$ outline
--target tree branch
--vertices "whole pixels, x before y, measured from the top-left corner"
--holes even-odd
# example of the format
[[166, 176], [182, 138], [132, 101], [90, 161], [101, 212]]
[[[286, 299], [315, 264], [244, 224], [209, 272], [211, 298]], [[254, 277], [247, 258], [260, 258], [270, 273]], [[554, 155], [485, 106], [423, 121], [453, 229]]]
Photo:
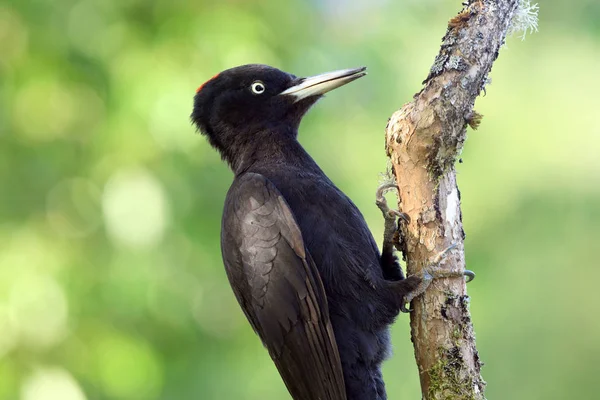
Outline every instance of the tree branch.
[[[445, 262], [445, 268], [454, 271], [464, 271], [464, 235], [460, 205], [460, 193], [457, 186], [454, 165], [465, 141], [467, 124], [476, 129], [482, 117], [473, 110], [475, 99], [485, 87], [488, 75], [503, 43], [520, 0], [470, 0], [458, 15], [450, 20], [439, 52], [421, 91], [414, 96], [414, 100], [392, 115], [386, 130], [387, 153], [391, 159], [398, 186], [401, 210], [411, 216], [411, 222], [402, 227], [403, 247], [409, 275], [416, 274], [440, 252], [452, 245], [456, 245]], [[438, 279], [424, 294], [413, 301], [414, 310], [411, 314], [411, 331], [424, 399], [484, 399], [485, 382], [480, 373], [481, 364], [476, 347], [464, 279]]]

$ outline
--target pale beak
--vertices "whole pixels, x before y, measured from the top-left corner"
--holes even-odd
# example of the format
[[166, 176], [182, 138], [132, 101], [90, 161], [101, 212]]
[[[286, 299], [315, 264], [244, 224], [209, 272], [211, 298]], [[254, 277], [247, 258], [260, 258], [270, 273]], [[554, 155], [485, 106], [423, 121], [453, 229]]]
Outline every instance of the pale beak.
[[293, 97], [295, 102], [306, 98], [312, 96], [322, 95], [334, 89], [344, 85], [361, 77], [366, 75], [366, 67], [360, 67], [362, 68], [347, 69], [326, 73], [302, 79], [299, 83], [283, 91], [280, 95], [287, 95]]

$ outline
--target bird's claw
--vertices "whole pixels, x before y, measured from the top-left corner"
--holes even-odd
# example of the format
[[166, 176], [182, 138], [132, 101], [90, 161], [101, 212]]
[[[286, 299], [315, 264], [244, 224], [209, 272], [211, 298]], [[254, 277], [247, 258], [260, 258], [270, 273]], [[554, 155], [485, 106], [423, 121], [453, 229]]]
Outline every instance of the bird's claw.
[[397, 189], [397, 185], [395, 183], [391, 182], [381, 184], [377, 189], [376, 194], [376, 200], [378, 201], [385, 202], [385, 198], [384, 196], [386, 192], [395, 188]]
[[403, 302], [403, 303], [400, 308], [400, 311], [403, 313], [409, 313], [413, 311], [413, 309], [412, 308], [408, 308], [407, 309], [406, 304], [411, 304], [408, 302]]
[[412, 311], [412, 309], [406, 307], [405, 304], [410, 304], [413, 299], [426, 291], [433, 279], [465, 277], [467, 278], [466, 283], [470, 282], [475, 278], [475, 274], [472, 270], [456, 271], [450, 271], [442, 269], [439, 266], [446, 258], [451, 250], [457, 247], [456, 243], [452, 245], [436, 255], [430, 263], [416, 274], [421, 280], [418, 286], [404, 297], [400, 310], [405, 313]]
[[397, 185], [394, 183], [384, 183], [377, 188], [376, 195], [376, 203], [378, 207], [382, 212], [383, 215], [386, 220], [393, 219], [395, 220], [396, 217], [401, 218], [410, 223], [410, 217], [406, 214], [394, 209], [390, 209], [388, 205], [386, 200], [385, 195], [389, 190], [396, 189], [397, 191]]
[[[384, 183], [378, 187], [376, 194], [376, 204], [382, 213], [385, 221], [385, 227], [386, 237], [392, 235], [395, 230], [400, 228], [401, 220], [409, 224], [411, 220], [409, 215], [398, 210], [389, 208], [387, 201], [384, 195], [388, 190], [397, 189], [396, 183]], [[398, 219], [398, 226], [394, 225]]]
[[404, 279], [404, 274], [400, 265], [394, 252], [395, 249], [400, 251], [402, 246], [401, 227], [402, 221], [410, 223], [410, 217], [406, 214], [394, 209], [390, 209], [385, 198], [385, 193], [390, 190], [398, 188], [394, 182], [388, 182], [378, 186], [376, 194], [376, 204], [383, 214], [384, 220], [384, 224], [383, 241], [381, 254], [382, 268], [385, 280], [400, 280]]
[[404, 220], [406, 223], [410, 223], [411, 220], [409, 215], [405, 213], [395, 209], [391, 209], [388, 211], [388, 215], [395, 220], [396, 218]]
[[463, 274], [466, 278], [466, 283], [468, 283], [475, 279], [476, 275], [473, 271], [469, 270], [464, 270]]

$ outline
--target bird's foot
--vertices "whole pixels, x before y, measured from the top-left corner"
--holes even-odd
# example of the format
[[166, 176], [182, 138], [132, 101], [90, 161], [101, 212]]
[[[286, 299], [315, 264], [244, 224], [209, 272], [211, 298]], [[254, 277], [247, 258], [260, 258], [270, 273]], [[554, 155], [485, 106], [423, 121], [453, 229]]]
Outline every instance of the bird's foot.
[[390, 190], [397, 189], [396, 183], [388, 182], [379, 186], [376, 193], [376, 204], [383, 214], [384, 220], [384, 231], [382, 247], [381, 264], [385, 280], [403, 280], [405, 276], [399, 263], [394, 250], [401, 251], [401, 243], [402, 239], [400, 233], [400, 225], [402, 221], [406, 222], [410, 222], [410, 217], [406, 214], [394, 209], [390, 209], [385, 198], [385, 193]]
[[413, 310], [406, 307], [414, 298], [424, 293], [431, 283], [433, 279], [467, 277], [467, 283], [471, 281], [475, 278], [475, 273], [469, 270], [459, 271], [450, 271], [441, 269], [439, 265], [446, 259], [450, 251], [456, 247], [455, 243], [441, 252], [425, 267], [416, 274], [408, 278], [417, 277], [421, 280], [420, 281], [416, 288], [411, 291], [404, 296], [401, 307], [402, 312], [408, 313]]
[[[396, 183], [384, 183], [378, 187], [376, 194], [376, 204], [381, 211], [383, 215], [385, 223], [384, 228], [384, 234], [383, 247], [384, 251], [388, 249], [393, 249], [396, 245], [395, 234], [399, 229], [399, 225], [403, 221], [410, 224], [410, 218], [407, 214], [394, 209], [390, 209], [384, 194], [389, 191], [397, 188]], [[395, 224], [397, 220], [398, 224]]]

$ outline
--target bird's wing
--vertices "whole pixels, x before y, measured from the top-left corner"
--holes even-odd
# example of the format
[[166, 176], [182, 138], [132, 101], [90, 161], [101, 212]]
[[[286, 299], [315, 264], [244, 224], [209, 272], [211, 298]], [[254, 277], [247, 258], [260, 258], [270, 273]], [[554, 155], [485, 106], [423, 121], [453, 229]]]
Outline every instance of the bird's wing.
[[304, 244], [301, 232], [286, 201], [274, 185], [261, 174], [248, 173], [237, 179], [228, 195], [223, 216], [222, 247], [223, 257], [228, 276], [236, 296], [246, 316], [268, 350], [293, 398], [297, 400], [346, 400], [344, 381], [338, 349], [329, 317], [327, 299], [319, 273]]

